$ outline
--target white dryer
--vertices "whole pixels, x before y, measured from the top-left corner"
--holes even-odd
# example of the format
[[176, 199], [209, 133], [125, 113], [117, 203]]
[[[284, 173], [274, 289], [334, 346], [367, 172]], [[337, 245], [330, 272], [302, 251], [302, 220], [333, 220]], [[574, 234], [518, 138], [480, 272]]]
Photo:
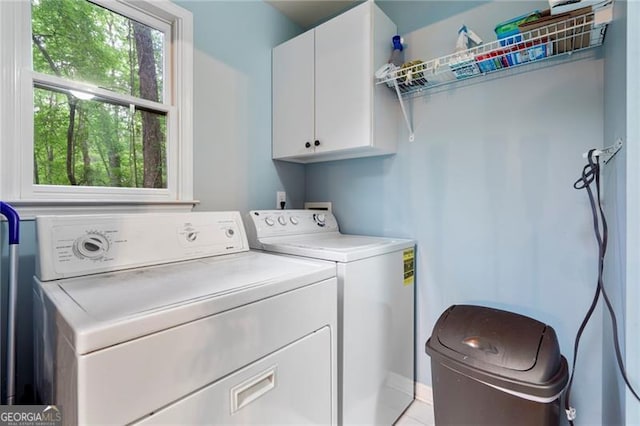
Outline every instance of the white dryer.
[[43, 403], [60, 407], [64, 424], [335, 424], [337, 420], [336, 381], [336, 327], [337, 321], [335, 264], [250, 251], [240, 215], [236, 212], [55, 216], [37, 217], [38, 258], [34, 289], [36, 372], [37, 391]]
[[265, 251], [336, 262], [338, 285], [338, 421], [342, 424], [390, 425], [398, 419], [414, 398], [414, 240], [341, 234], [335, 217], [331, 213], [307, 210], [250, 211], [246, 223], [250, 246]]

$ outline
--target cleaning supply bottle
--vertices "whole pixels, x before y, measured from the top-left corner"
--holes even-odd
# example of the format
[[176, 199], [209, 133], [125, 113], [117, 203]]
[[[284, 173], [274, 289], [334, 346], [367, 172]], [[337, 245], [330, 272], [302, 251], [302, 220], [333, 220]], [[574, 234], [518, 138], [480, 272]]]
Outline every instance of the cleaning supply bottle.
[[400, 68], [404, 62], [404, 53], [403, 40], [398, 34], [392, 37], [393, 49], [389, 62], [397, 67]]
[[468, 49], [469, 41], [468, 35], [467, 28], [464, 24], [458, 31], [458, 36], [455, 47], [455, 52], [461, 52]]
[[455, 48], [455, 52], [461, 52], [468, 49], [479, 45], [483, 42], [481, 38], [474, 32], [465, 25], [462, 25], [458, 32], [458, 36]]

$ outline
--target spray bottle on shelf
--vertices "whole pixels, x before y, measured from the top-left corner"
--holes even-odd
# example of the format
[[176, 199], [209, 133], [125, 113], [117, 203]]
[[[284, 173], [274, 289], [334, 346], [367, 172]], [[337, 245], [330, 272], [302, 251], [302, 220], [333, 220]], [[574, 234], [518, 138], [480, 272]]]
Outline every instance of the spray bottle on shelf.
[[[404, 51], [403, 40], [398, 34], [392, 37], [392, 43], [393, 49], [390, 57], [387, 63], [382, 66], [376, 71], [375, 76], [378, 80], [393, 79], [395, 75], [396, 71], [400, 69], [404, 62]], [[386, 81], [386, 85], [393, 88], [393, 80]]]
[[391, 56], [388, 62], [391, 63], [397, 67], [400, 68], [404, 62], [404, 54], [403, 39], [399, 35], [395, 35], [392, 39], [393, 49]]

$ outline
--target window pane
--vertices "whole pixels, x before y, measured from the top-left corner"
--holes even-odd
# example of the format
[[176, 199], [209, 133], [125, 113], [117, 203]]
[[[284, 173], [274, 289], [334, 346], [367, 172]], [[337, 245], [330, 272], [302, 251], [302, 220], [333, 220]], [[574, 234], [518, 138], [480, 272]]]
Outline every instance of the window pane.
[[32, 0], [32, 35], [33, 69], [40, 72], [96, 85], [119, 93], [131, 95], [149, 100], [163, 102], [162, 89], [164, 78], [163, 71], [164, 40], [162, 32], [113, 12], [84, 0]]
[[34, 183], [46, 185], [71, 185], [136, 188], [167, 188], [166, 163], [166, 117], [164, 113], [139, 109], [98, 98], [84, 99], [83, 94], [34, 87]]

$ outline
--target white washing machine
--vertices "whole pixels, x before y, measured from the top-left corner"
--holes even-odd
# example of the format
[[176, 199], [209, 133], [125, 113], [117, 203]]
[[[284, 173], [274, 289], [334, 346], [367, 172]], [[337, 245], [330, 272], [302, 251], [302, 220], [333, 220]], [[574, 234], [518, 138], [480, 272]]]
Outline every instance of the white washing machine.
[[337, 420], [336, 326], [337, 322], [335, 263], [280, 256], [249, 250], [241, 216], [236, 212], [63, 216], [37, 217], [38, 260], [34, 288], [36, 371], [37, 391], [43, 403], [59, 406], [65, 424], [335, 424]]
[[308, 210], [250, 211], [246, 223], [250, 246], [265, 251], [336, 262], [338, 289], [338, 420], [342, 424], [390, 425], [398, 419], [414, 398], [414, 241], [410, 240], [341, 234], [335, 217], [331, 213]]

